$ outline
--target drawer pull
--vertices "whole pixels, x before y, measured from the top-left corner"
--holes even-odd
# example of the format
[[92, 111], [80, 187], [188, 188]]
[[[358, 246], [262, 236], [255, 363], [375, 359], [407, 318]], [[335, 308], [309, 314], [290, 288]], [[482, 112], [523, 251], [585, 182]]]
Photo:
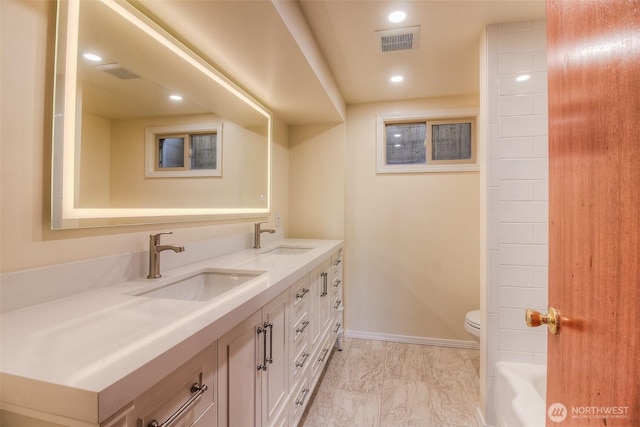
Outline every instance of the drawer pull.
[[208, 386], [206, 384], [202, 384], [194, 383], [191, 387], [191, 391], [193, 394], [176, 412], [167, 419], [164, 423], [160, 424], [155, 420], [151, 421], [148, 425], [148, 427], [169, 427], [195, 404], [198, 399], [208, 390]]
[[333, 331], [333, 333], [338, 333], [339, 329], [340, 330], [341, 325], [342, 324], [338, 323], [337, 322], [336, 327]]
[[301, 292], [300, 293], [296, 293], [296, 299], [300, 299], [304, 298], [304, 297], [310, 290], [306, 288], [302, 288]]
[[296, 361], [295, 366], [298, 367], [303, 367], [305, 363], [307, 358], [308, 358], [310, 354], [308, 352], [304, 352], [303, 354], [302, 352], [302, 361], [300, 362]]
[[308, 320], [304, 320], [302, 323], [303, 326], [301, 327], [297, 327], [296, 329], [296, 333], [300, 333], [304, 332], [304, 331], [309, 324], [311, 322]]
[[325, 359], [329, 351], [329, 348], [327, 348], [323, 350], [323, 355], [319, 358], [318, 359], [319, 362], [324, 362]]
[[337, 310], [342, 302], [341, 300], [338, 300], [334, 306], [334, 310], [335, 309]]
[[334, 282], [334, 287], [338, 288], [337, 287], [341, 284], [341, 279], [340, 281], [339, 279]]
[[333, 264], [334, 266], [338, 266], [342, 261], [342, 259], [337, 259]]
[[305, 402], [307, 395], [310, 390], [309, 388], [303, 388], [302, 391], [303, 396], [302, 399], [296, 399], [295, 403], [298, 405], [303, 406]]

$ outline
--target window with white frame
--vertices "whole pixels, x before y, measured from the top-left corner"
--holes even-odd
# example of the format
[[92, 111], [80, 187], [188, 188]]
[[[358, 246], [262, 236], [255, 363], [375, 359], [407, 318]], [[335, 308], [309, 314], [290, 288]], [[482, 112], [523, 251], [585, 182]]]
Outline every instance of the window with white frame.
[[479, 167], [476, 160], [475, 123], [478, 109], [453, 109], [444, 110], [403, 113], [380, 113], [377, 118], [377, 173], [478, 171]]
[[146, 128], [146, 164], [145, 177], [176, 177], [221, 176], [222, 142], [222, 124], [199, 124], [195, 125], [183, 125]]

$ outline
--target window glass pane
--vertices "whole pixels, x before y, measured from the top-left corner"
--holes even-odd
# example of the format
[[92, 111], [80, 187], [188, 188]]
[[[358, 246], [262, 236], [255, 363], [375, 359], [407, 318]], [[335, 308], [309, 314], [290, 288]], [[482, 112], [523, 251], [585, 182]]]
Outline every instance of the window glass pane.
[[402, 124], [385, 124], [386, 132], [386, 164], [426, 164], [426, 123], [404, 123]]
[[203, 134], [191, 135], [191, 169], [217, 169], [217, 135], [213, 133], [211, 134]]
[[471, 145], [471, 123], [450, 123], [446, 124], [436, 124], [432, 125], [432, 160], [459, 160], [472, 158]]
[[167, 138], [158, 138], [159, 143], [158, 168], [167, 168], [184, 167], [184, 138], [169, 137]]

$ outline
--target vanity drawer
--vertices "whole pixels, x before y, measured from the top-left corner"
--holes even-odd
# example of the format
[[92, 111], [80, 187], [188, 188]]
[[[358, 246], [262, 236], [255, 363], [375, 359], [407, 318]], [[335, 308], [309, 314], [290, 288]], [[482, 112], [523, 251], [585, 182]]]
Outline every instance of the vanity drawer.
[[309, 281], [309, 277], [307, 274], [290, 288], [291, 301], [291, 305], [292, 309], [290, 311], [292, 319], [297, 317], [301, 311], [308, 311], [310, 295]]
[[293, 351], [296, 351], [299, 346], [304, 342], [308, 342], [308, 335], [311, 328], [310, 323], [310, 318], [309, 313], [305, 311], [296, 319], [292, 320], [290, 329], [291, 337], [290, 344]]
[[136, 398], [133, 403], [133, 410], [127, 414], [127, 426], [148, 427], [154, 426], [154, 420], [159, 426], [171, 419], [176, 419], [170, 425], [178, 427], [186, 427], [196, 425], [216, 426], [216, 419], [213, 406], [214, 402], [216, 354], [216, 343], [209, 347]]
[[307, 342], [306, 342], [294, 353], [290, 359], [290, 384], [293, 386], [303, 378], [306, 371], [307, 366], [311, 363], [311, 356], [309, 346]]

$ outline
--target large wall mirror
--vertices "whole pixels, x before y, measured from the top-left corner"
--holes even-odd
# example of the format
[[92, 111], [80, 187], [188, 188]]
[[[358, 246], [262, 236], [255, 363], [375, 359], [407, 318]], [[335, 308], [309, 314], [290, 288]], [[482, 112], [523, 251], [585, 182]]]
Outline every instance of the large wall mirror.
[[60, 0], [58, 6], [52, 181], [52, 228], [56, 229], [258, 216], [268, 215], [270, 207], [270, 171], [271, 113], [249, 95], [134, 7], [124, 1], [102, 0], [98, 1]]

